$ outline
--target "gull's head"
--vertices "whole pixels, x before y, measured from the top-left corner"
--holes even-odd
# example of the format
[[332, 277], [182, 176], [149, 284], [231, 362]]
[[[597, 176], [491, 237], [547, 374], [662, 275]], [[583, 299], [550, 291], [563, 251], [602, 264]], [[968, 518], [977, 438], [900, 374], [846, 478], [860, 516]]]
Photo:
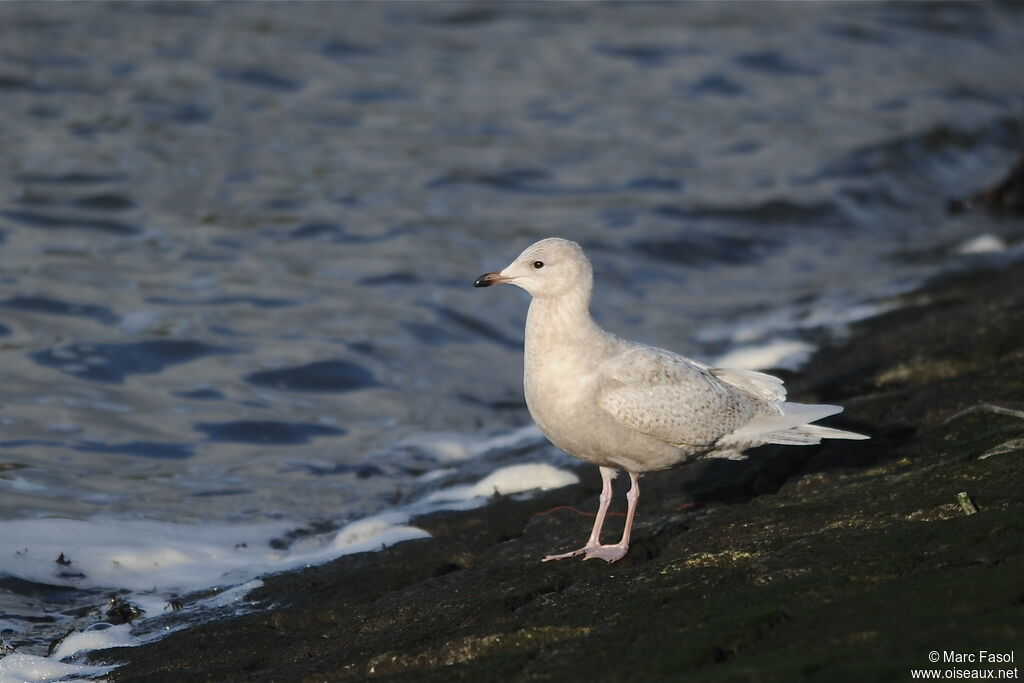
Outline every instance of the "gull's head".
[[483, 274], [474, 283], [474, 287], [486, 287], [497, 284], [513, 284], [527, 291], [535, 298], [548, 298], [561, 296], [570, 293], [589, 292], [592, 285], [592, 272], [590, 264], [578, 243], [558, 238], [548, 238], [535, 243], [526, 249], [510, 264], [504, 270]]

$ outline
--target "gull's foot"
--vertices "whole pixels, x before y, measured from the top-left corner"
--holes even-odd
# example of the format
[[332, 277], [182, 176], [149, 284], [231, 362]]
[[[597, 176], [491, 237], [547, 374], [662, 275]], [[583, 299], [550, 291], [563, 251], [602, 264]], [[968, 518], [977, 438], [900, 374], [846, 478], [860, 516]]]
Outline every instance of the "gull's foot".
[[546, 556], [540, 560], [543, 562], [572, 558], [592, 551], [601, 546], [586, 546], [570, 552], [554, 555]]
[[603, 545], [585, 549], [585, 555], [584, 560], [599, 558], [611, 563], [622, 559], [628, 551], [628, 547], [620, 544], [614, 545]]

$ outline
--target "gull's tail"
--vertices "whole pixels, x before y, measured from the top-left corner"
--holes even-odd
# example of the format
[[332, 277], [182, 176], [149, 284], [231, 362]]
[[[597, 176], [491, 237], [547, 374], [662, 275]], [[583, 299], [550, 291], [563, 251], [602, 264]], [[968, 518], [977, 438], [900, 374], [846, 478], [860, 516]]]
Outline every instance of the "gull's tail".
[[835, 405], [821, 404], [816, 405], [787, 402], [781, 402], [775, 405], [780, 410], [780, 414], [755, 416], [751, 421], [723, 439], [721, 445], [726, 448], [733, 447], [738, 450], [764, 444], [807, 445], [818, 444], [823, 439], [846, 439], [859, 440], [871, 438], [863, 434], [816, 425], [810, 423], [841, 412], [844, 408]]

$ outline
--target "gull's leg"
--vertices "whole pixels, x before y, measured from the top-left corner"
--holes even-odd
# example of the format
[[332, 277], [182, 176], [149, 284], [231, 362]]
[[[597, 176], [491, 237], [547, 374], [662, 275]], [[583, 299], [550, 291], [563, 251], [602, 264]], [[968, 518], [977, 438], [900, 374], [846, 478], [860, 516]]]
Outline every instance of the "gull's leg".
[[543, 562], [574, 557], [588, 552], [600, 546], [600, 534], [612, 496], [612, 481], [616, 475], [616, 471], [612, 468], [600, 467], [603, 484], [601, 493], [599, 497], [599, 507], [591, 534], [587, 543], [584, 547], [567, 553], [546, 556], [541, 561]]
[[619, 543], [614, 545], [601, 546], [585, 549], [585, 560], [596, 558], [604, 559], [608, 562], [614, 562], [624, 557], [628, 550], [635, 511], [639, 495], [638, 474], [630, 472], [631, 487], [627, 495], [628, 509], [623, 534]]

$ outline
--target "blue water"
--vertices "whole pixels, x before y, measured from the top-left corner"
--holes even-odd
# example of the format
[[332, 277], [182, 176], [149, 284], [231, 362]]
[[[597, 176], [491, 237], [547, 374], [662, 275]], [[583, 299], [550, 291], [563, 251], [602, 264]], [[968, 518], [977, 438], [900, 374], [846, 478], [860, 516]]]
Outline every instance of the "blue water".
[[[709, 360], [745, 345], [824, 340], [871, 306], [929, 276], [994, 256], [958, 255], [961, 244], [991, 234], [1013, 253], [1024, 237], [1021, 222], [975, 213], [947, 215], [945, 202], [995, 182], [1024, 147], [1024, 10], [1011, 4], [222, 3], [7, 3], [0, 4], [0, 408], [0, 521], [44, 517], [147, 519], [183, 523], [287, 521], [333, 527], [402, 503], [424, 491], [422, 475], [439, 465], [422, 433], [444, 432], [473, 438], [526, 425], [520, 375], [525, 298], [513, 290], [472, 290], [476, 275], [503, 266], [534, 239], [558, 235], [582, 242], [595, 264], [595, 314], [611, 331]], [[66, 590], [36, 623], [24, 584], [0, 587], [0, 607], [21, 642], [46, 642], [80, 606]], [[510, 459], [558, 459], [551, 449], [536, 447]]]

